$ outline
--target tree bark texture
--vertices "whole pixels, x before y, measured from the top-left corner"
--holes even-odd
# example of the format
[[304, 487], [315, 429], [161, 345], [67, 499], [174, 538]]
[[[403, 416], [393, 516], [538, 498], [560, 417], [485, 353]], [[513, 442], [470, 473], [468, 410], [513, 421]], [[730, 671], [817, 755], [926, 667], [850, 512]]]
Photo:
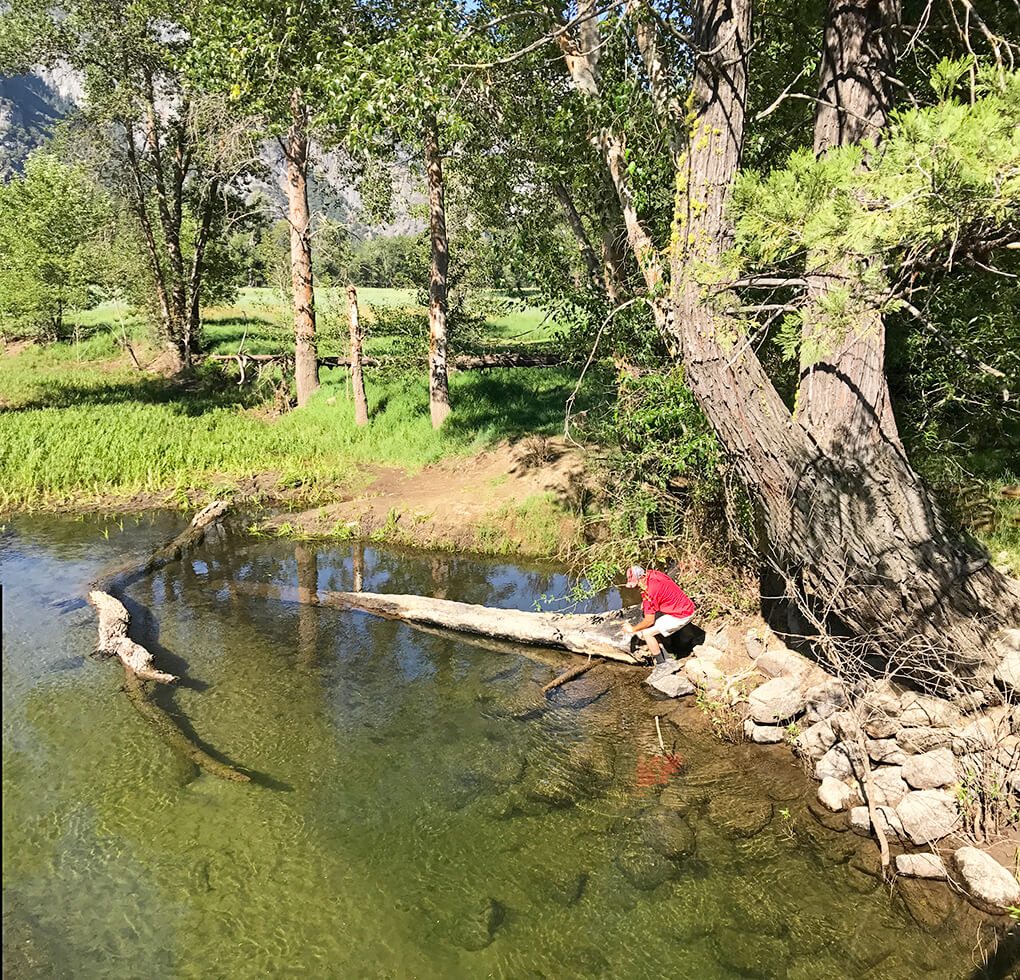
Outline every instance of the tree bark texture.
[[355, 422], [360, 427], [366, 426], [368, 419], [367, 406], [362, 367], [362, 348], [357, 293], [356, 288], [352, 285], [347, 288], [350, 334], [350, 369], [355, 409]]
[[[882, 313], [874, 307], [874, 301], [853, 287], [861, 282], [863, 269], [854, 260], [813, 253], [807, 257], [807, 306], [804, 319], [800, 387], [797, 402], [798, 416], [824, 450], [855, 457], [860, 451], [873, 451], [880, 442], [900, 447], [884, 369], [885, 327]], [[820, 156], [837, 147], [878, 141], [891, 107], [890, 77], [895, 67], [890, 31], [899, 21], [899, 0], [828, 0], [826, 12], [814, 132], [814, 152]], [[852, 288], [845, 309], [836, 315], [826, 310], [824, 302], [834, 285]]]
[[429, 322], [430, 326], [429, 379], [430, 414], [433, 427], [438, 429], [451, 412], [447, 365], [448, 344], [447, 329], [447, 296], [449, 255], [446, 225], [442, 163], [437, 121], [433, 118], [426, 120], [423, 137], [423, 146], [428, 188], [431, 259], [429, 290]]
[[952, 534], [900, 452], [884, 443], [854, 456], [830, 452], [800, 420], [794, 420], [753, 352], [741, 345], [732, 320], [705, 298], [723, 275], [717, 262], [731, 239], [724, 215], [725, 197], [738, 168], [742, 149], [751, 4], [748, 0], [698, 0], [693, 9], [692, 26], [700, 52], [694, 78], [692, 123], [679, 177], [671, 256], [671, 329], [681, 348], [691, 388], [761, 511], [768, 541], [766, 560], [782, 570], [794, 599], [823, 613], [837, 627], [857, 637], [863, 646], [931, 684], [947, 684], [947, 669], [968, 687], [984, 685], [990, 670], [987, 640], [1000, 626], [1014, 624], [1020, 614], [1020, 590]]
[[307, 111], [299, 89], [295, 89], [291, 99], [292, 123], [288, 133], [286, 160], [286, 187], [289, 209], [291, 266], [295, 338], [295, 377], [298, 408], [303, 407], [320, 385], [319, 381], [315, 334], [315, 315], [310, 232], [310, 217], [307, 193], [308, 142], [307, 137]]

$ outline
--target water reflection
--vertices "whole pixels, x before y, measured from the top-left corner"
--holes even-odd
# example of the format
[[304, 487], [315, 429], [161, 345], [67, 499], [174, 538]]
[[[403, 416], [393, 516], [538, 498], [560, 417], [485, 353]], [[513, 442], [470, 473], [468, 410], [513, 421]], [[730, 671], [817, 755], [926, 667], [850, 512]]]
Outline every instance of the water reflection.
[[555, 569], [239, 536], [211, 540], [193, 560], [171, 565], [131, 587], [128, 602], [138, 630], [162, 666], [186, 673], [188, 684], [160, 694], [204, 743], [266, 777], [250, 786], [227, 784], [182, 766], [136, 716], [120, 691], [117, 669], [86, 659], [96, 637], [92, 610], [65, 605], [90, 579], [128, 554], [142, 557], [178, 532], [184, 519], [159, 513], [134, 521], [19, 519], [3, 542], [5, 967], [16, 976], [379, 976], [858, 977], [968, 976], [976, 921], [947, 891], [945, 910], [922, 926], [878, 884], [860, 840], [825, 828], [807, 810], [814, 789], [779, 752], [714, 742], [693, 710], [662, 723], [667, 749], [683, 757], [683, 766], [662, 759], [652, 714], [667, 710], [608, 666], [545, 699], [540, 690], [563, 666], [562, 655], [423, 630], [317, 602], [318, 591], [415, 591], [526, 610], [541, 595], [565, 593], [567, 580]]

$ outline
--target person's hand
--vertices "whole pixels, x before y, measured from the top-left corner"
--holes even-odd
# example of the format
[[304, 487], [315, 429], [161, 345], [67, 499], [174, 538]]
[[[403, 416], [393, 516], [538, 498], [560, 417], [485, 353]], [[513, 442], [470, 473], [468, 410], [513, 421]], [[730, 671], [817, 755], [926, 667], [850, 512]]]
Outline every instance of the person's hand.
[[623, 623], [623, 631], [629, 634], [633, 634], [635, 631], [632, 625], [628, 623]]

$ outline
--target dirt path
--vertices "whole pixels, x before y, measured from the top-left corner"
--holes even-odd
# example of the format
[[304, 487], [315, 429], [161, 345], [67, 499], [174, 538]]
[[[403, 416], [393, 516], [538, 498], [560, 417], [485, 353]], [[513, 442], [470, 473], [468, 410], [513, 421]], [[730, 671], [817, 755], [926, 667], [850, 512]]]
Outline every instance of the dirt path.
[[586, 492], [584, 467], [580, 452], [561, 440], [530, 437], [512, 445], [503, 444], [473, 457], [446, 459], [412, 474], [396, 468], [372, 467], [373, 480], [353, 497], [297, 513], [279, 515], [265, 524], [266, 529], [327, 537], [357, 537], [430, 548], [444, 548], [549, 557], [578, 536], [579, 522], [577, 514]]

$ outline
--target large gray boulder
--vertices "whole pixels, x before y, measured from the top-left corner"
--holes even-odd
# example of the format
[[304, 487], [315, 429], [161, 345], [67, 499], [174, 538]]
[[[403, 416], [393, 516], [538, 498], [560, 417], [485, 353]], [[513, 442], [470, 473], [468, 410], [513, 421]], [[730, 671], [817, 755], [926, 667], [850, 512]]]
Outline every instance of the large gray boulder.
[[917, 853], [915, 854], [899, 854], [894, 859], [896, 871], [902, 876], [938, 880], [943, 880], [948, 876], [944, 863], [938, 855], [931, 853]]
[[921, 753], [945, 747], [952, 747], [954, 739], [953, 733], [948, 728], [939, 728], [922, 727], [918, 728], [905, 728], [898, 731], [895, 736], [897, 742], [904, 751], [909, 754]]
[[836, 737], [827, 721], [819, 721], [803, 731], [793, 739], [794, 750], [797, 754], [814, 762], [818, 761], [837, 741]]
[[890, 681], [881, 680], [865, 695], [863, 702], [863, 726], [868, 735], [877, 739], [883, 739], [891, 736], [902, 726], [898, 719], [902, 712], [901, 693]]
[[[876, 813], [878, 824], [890, 840], [900, 840], [905, 839], [904, 829], [895, 809], [887, 806], [877, 806]], [[872, 830], [868, 806], [856, 806], [850, 810], [850, 824], [853, 831], [864, 836], [871, 836]]]
[[969, 900], [979, 908], [994, 914], [1003, 914], [1007, 908], [1020, 906], [1020, 884], [1011, 873], [986, 853], [974, 847], [967, 846], [959, 849], [952, 856], [954, 879], [963, 889]]
[[723, 649], [709, 644], [697, 644], [691, 651], [691, 656], [699, 658], [708, 662], [717, 664], [724, 655]]
[[872, 783], [875, 793], [875, 803], [890, 806], [896, 806], [909, 791], [909, 787], [902, 777], [902, 769], [898, 766], [882, 766], [872, 771]]
[[800, 692], [798, 679], [790, 677], [777, 677], [754, 690], [749, 697], [750, 715], [753, 720], [761, 724], [776, 724], [793, 718], [802, 712], [804, 707], [804, 699]]
[[957, 780], [953, 752], [947, 748], [943, 748], [908, 757], [902, 767], [903, 778], [915, 789], [920, 790], [935, 789], [954, 784]]
[[860, 802], [860, 795], [855, 787], [831, 777], [826, 777], [822, 781], [817, 794], [819, 802], [830, 811], [837, 812], [843, 811]]
[[856, 778], [856, 768], [853, 761], [859, 756], [856, 747], [846, 743], [837, 743], [830, 749], [817, 761], [814, 771], [814, 779], [819, 780], [829, 777], [845, 781], [849, 781]]
[[756, 668], [771, 677], [801, 677], [808, 667], [808, 662], [793, 652], [784, 648], [763, 652], [755, 662]]
[[955, 798], [946, 792], [935, 790], [909, 792], [896, 807], [896, 811], [906, 835], [916, 844], [923, 844], [936, 841], [946, 836], [954, 830], [960, 821], [960, 817]]
[[765, 650], [765, 642], [759, 631], [755, 629], [750, 629], [746, 632], [744, 640], [745, 649], [749, 657], [753, 660], [757, 659]]
[[806, 711], [805, 720], [810, 725], [826, 719], [846, 706], [847, 700], [842, 684], [837, 679], [831, 679], [819, 684], [808, 688], [805, 694]]
[[866, 744], [868, 754], [872, 761], [889, 765], [902, 765], [907, 758], [906, 754], [893, 737], [883, 739], [867, 739]]
[[911, 692], [902, 696], [900, 702], [902, 709], [899, 719], [902, 725], [906, 727], [948, 728], [958, 725], [961, 720], [960, 711], [952, 704], [945, 700]]
[[713, 662], [697, 657], [692, 657], [687, 660], [685, 668], [687, 677], [695, 686], [704, 688], [708, 691], [713, 692], [721, 690], [725, 681], [725, 675]]

